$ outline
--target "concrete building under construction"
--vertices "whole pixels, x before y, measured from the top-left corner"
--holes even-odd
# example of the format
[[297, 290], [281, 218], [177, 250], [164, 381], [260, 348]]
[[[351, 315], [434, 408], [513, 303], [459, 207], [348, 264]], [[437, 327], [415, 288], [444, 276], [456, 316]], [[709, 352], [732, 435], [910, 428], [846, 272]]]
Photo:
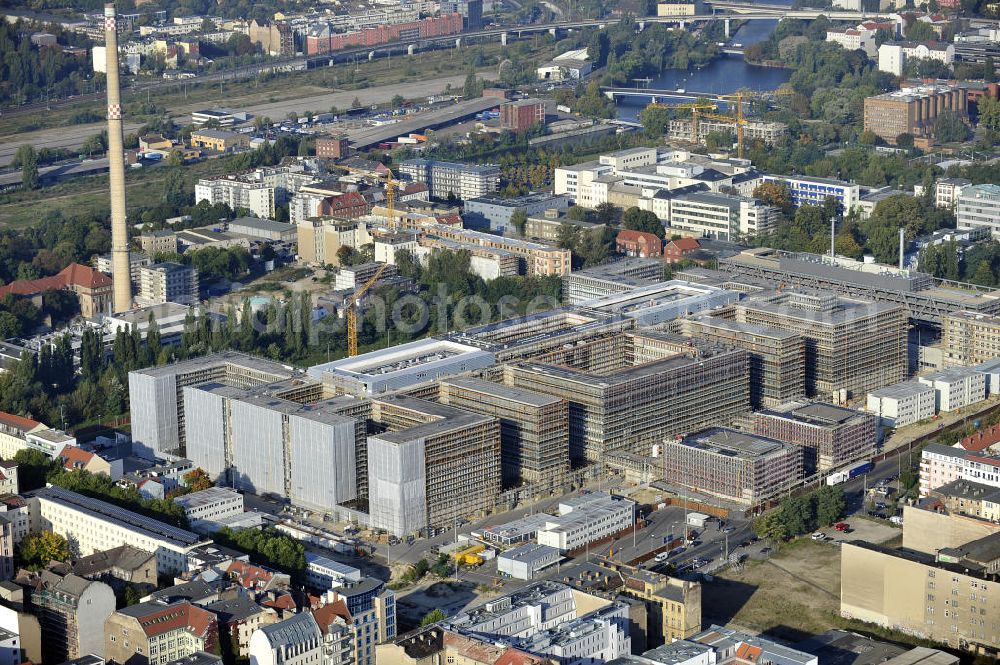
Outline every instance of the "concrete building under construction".
[[805, 342], [805, 389], [807, 394], [827, 397], [836, 394], [836, 400], [842, 400], [844, 390], [849, 395], [863, 395], [872, 390], [902, 381], [907, 376], [907, 328], [906, 311], [901, 305], [840, 297], [830, 292], [799, 290], [756, 295], [732, 306], [736, 322], [767, 327], [799, 334]]
[[1000, 316], [964, 311], [947, 314], [943, 319], [942, 333], [945, 365], [971, 366], [984, 363], [1000, 356]]
[[851, 462], [870, 458], [874, 453], [877, 440], [877, 416], [868, 413], [821, 402], [793, 402], [777, 408], [753, 413], [752, 427], [754, 434], [803, 447], [805, 474], [832, 470]]
[[702, 343], [676, 335], [653, 332], [628, 332], [605, 336], [539, 355], [530, 360], [505, 365], [503, 379], [505, 384], [565, 399], [569, 404], [569, 439], [571, 463], [576, 466], [602, 462], [606, 452], [619, 450], [648, 455], [664, 438], [724, 423], [749, 409], [749, 359], [746, 351]]
[[429, 527], [446, 527], [458, 519], [482, 514], [494, 507], [500, 494], [501, 478], [500, 423], [496, 417], [481, 415], [446, 405], [402, 395], [389, 395], [372, 401], [372, 419], [388, 431], [369, 436], [367, 449], [370, 525], [398, 536], [414, 534]]
[[569, 436], [568, 403], [562, 399], [471, 377], [458, 377], [440, 382], [440, 401], [445, 404], [484, 415], [497, 417], [500, 421], [500, 450], [503, 485], [510, 488], [529, 483], [542, 491], [551, 491], [561, 486], [569, 469]]
[[739, 322], [726, 318], [726, 312], [733, 314], [731, 307], [719, 313], [695, 315], [682, 320], [680, 324], [681, 331], [688, 336], [747, 350], [750, 361], [750, 404], [755, 408], [775, 406], [803, 397], [805, 393], [805, 344], [802, 335], [794, 331]]

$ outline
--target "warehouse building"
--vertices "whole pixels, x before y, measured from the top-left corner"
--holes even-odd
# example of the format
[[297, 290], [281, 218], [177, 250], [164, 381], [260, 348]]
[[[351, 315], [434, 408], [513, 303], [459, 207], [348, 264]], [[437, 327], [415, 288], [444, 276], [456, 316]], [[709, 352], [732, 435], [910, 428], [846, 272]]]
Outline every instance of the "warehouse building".
[[867, 397], [867, 411], [877, 415], [882, 423], [889, 427], [901, 427], [929, 419], [935, 415], [935, 389], [918, 381], [907, 381], [871, 391]]
[[497, 569], [499, 573], [515, 579], [530, 580], [535, 579], [542, 570], [562, 560], [562, 555], [557, 548], [537, 543], [527, 543], [497, 555]]
[[393, 395], [374, 400], [372, 418], [389, 430], [369, 437], [367, 454], [371, 526], [398, 536], [411, 535], [427, 528], [453, 525], [455, 520], [485, 513], [493, 508], [500, 494], [501, 480], [500, 424], [497, 418], [473, 413], [442, 404], [400, 395]]
[[182, 391], [185, 387], [214, 382], [242, 388], [247, 388], [283, 380], [299, 375], [294, 369], [276, 362], [229, 351], [162, 366], [129, 372], [129, 388], [133, 445], [136, 454], [151, 459], [161, 452], [182, 455], [186, 442], [186, 421]]
[[874, 415], [822, 402], [793, 402], [782, 406], [753, 414], [753, 432], [757, 435], [804, 447], [804, 467], [806, 475], [831, 470], [851, 462], [869, 458], [873, 455], [878, 438], [877, 429], [877, 419]]
[[779, 328], [743, 323], [728, 319], [723, 315], [700, 314], [683, 319], [680, 323], [682, 332], [691, 337], [747, 350], [750, 362], [750, 400], [753, 408], [773, 407], [805, 396], [805, 345], [802, 335], [796, 332]]
[[524, 484], [534, 485], [541, 492], [550, 492], [561, 486], [569, 469], [569, 437], [568, 404], [565, 400], [471, 377], [458, 377], [440, 382], [440, 401], [445, 404], [484, 415], [497, 417], [500, 421], [501, 467], [504, 487], [514, 487]]
[[295, 224], [251, 217], [239, 217], [229, 222], [227, 229], [230, 233], [247, 236], [251, 238], [272, 242], [294, 243], [297, 239], [297, 228]]
[[841, 297], [829, 292], [817, 291], [785, 291], [774, 294], [754, 296], [734, 305], [735, 317], [738, 322], [771, 327], [798, 333], [805, 340], [805, 390], [808, 395], [830, 396], [837, 392], [836, 400], [843, 400], [842, 390], [849, 395], [858, 395], [904, 380], [907, 374], [906, 317], [903, 306]]
[[753, 507], [782, 494], [803, 478], [803, 452], [801, 447], [725, 428], [713, 428], [690, 436], [664, 440], [662, 450], [665, 480], [670, 485]]
[[955, 365], [968, 366], [982, 364], [1000, 356], [1000, 316], [964, 311], [959, 311], [944, 315], [942, 325], [942, 339], [944, 350], [944, 360], [946, 365]]
[[571, 463], [575, 466], [601, 462], [605, 453], [622, 449], [639, 454], [647, 454], [664, 438], [723, 423], [749, 410], [749, 363], [746, 351], [714, 346], [674, 335], [647, 332], [611, 335], [540, 355], [529, 361], [511, 363], [504, 368], [504, 384], [559, 397], [569, 402], [569, 433]]
[[492, 353], [445, 339], [424, 339], [310, 367], [306, 372], [338, 392], [360, 396], [372, 396], [403, 389], [493, 365], [494, 357]]

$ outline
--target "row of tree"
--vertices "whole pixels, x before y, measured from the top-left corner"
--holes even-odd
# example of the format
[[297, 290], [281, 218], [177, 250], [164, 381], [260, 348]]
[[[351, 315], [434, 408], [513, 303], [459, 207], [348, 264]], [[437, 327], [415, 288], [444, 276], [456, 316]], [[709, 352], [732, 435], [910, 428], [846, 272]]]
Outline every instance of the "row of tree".
[[788, 497], [782, 500], [778, 507], [759, 518], [754, 523], [755, 533], [762, 538], [766, 537], [776, 541], [782, 541], [814, 531], [818, 528], [830, 526], [843, 517], [847, 507], [843, 489], [839, 486], [825, 486], [820, 489], [807, 495]]

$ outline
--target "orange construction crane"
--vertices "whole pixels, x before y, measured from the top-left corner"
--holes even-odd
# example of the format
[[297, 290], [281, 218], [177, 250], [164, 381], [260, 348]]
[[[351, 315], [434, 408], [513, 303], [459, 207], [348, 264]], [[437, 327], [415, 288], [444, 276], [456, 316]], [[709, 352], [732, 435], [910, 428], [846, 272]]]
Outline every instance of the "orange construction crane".
[[356, 304], [360, 299], [378, 280], [390, 264], [386, 263], [381, 265], [372, 276], [347, 299], [346, 320], [348, 343], [348, 357], [353, 357], [358, 355], [357, 324], [357, 319]]

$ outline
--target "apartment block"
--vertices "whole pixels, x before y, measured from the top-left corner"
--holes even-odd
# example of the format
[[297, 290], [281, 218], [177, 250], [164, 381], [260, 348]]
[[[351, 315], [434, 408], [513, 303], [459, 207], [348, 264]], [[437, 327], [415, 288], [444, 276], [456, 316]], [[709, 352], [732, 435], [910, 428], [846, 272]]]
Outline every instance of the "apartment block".
[[862, 50], [869, 57], [875, 56], [878, 49], [875, 38], [876, 31], [858, 27], [855, 28], [848, 27], [844, 28], [832, 28], [827, 30], [826, 37], [826, 41], [836, 43], [846, 50], [851, 51]]
[[159, 453], [180, 453], [186, 445], [186, 423], [183, 391], [184, 387], [210, 383], [222, 383], [236, 387], [248, 388], [291, 378], [297, 375], [291, 368], [276, 362], [234, 352], [223, 352], [166, 366], [129, 372], [129, 390], [131, 405], [133, 443], [137, 454], [152, 459]]
[[778, 222], [779, 217], [777, 209], [764, 205], [756, 200], [714, 192], [698, 192], [675, 198], [671, 201], [669, 219], [670, 231], [723, 240], [738, 240], [746, 237], [769, 233]]
[[388, 428], [386, 432], [368, 437], [368, 462], [369, 504], [372, 526], [384, 529], [397, 536], [412, 534], [429, 527], [447, 526], [457, 519], [484, 513], [494, 507], [500, 493], [501, 481], [500, 421], [495, 417], [480, 415], [445, 405], [399, 395], [392, 395], [373, 400], [373, 418]]
[[187, 570], [187, 557], [190, 552], [207, 541], [196, 534], [132, 512], [106, 502], [53, 486], [34, 491], [28, 499], [32, 532], [47, 530], [55, 532], [74, 544], [79, 555], [86, 555], [128, 544], [156, 554], [158, 572], [166, 574], [178, 574]]
[[986, 486], [1000, 488], [1000, 456], [966, 450], [959, 446], [954, 447], [931, 443], [922, 450], [920, 464], [920, 496], [926, 496], [943, 486], [961, 480], [974, 482]]
[[[142, 251], [147, 257], [152, 258], [161, 253], [170, 254], [177, 252], [177, 244], [175, 232], [168, 230], [152, 231], [148, 233], [143, 233], [138, 239]], [[104, 270], [99, 267], [97, 268], [103, 272], [110, 272], [110, 270]]]
[[328, 265], [339, 266], [340, 260], [337, 254], [342, 247], [356, 248], [371, 241], [365, 223], [346, 218], [319, 218], [310, 216], [299, 221], [296, 225], [297, 237], [297, 251], [301, 261], [315, 265]]
[[104, 656], [107, 661], [131, 665], [145, 665], [164, 664], [203, 651], [214, 651], [218, 646], [218, 623], [214, 613], [186, 601], [170, 602], [155, 600], [123, 608], [113, 613], [104, 624]]
[[868, 393], [866, 409], [879, 417], [880, 421], [890, 427], [901, 427], [932, 418], [936, 411], [935, 392], [933, 388], [918, 381], [909, 381], [881, 388]]
[[501, 198], [497, 196], [486, 196], [465, 201], [462, 217], [467, 226], [487, 227], [503, 235], [513, 235], [515, 231], [509, 222], [515, 210], [521, 209], [530, 217], [541, 214], [548, 210], [563, 210], [569, 207], [569, 197], [543, 193], [535, 193], [513, 198]]
[[21, 416], [0, 411], [0, 459], [12, 460], [17, 452], [27, 447], [27, 435], [32, 432], [44, 430], [48, 427], [40, 422]]
[[805, 396], [805, 343], [801, 334], [780, 328], [742, 323], [724, 317], [701, 314], [682, 319], [679, 323], [685, 335], [746, 350], [749, 354], [750, 368], [750, 401], [753, 408], [774, 407]]
[[983, 228], [989, 231], [994, 240], [1000, 238], [1000, 186], [993, 184], [982, 184], [963, 187], [959, 196], [956, 211], [957, 228], [962, 229], [970, 229]]
[[521, 274], [540, 276], [561, 276], [571, 273], [571, 250], [551, 245], [519, 239], [499, 236], [488, 233], [459, 228], [442, 224], [434, 224], [423, 227], [422, 232], [428, 236], [458, 243], [460, 249], [464, 246], [498, 250], [504, 251], [517, 256], [523, 267]]
[[[735, 141], [736, 127], [735, 123], [730, 121], [709, 119], [699, 117], [697, 124], [697, 136], [694, 135], [695, 126], [690, 118], [676, 118], [671, 120], [667, 132], [669, 139], [677, 141], [687, 141], [695, 143], [705, 144], [708, 135], [714, 132], [728, 133], [733, 135]], [[767, 145], [772, 145], [788, 135], [788, 126], [781, 122], [768, 122], [756, 120], [747, 120], [743, 126], [744, 141], [761, 141]]]
[[694, 342], [688, 339], [650, 332], [641, 334], [629, 333], [602, 337], [540, 355], [528, 362], [514, 362], [504, 367], [504, 384], [565, 399], [569, 404], [569, 435], [571, 463], [576, 466], [600, 462], [606, 452], [620, 450], [646, 455], [664, 438], [721, 423], [749, 410], [749, 361], [747, 352]]
[[111, 587], [101, 582], [88, 580], [73, 574], [61, 575], [49, 570], [43, 570], [37, 573], [22, 572], [15, 582], [26, 588], [27, 605], [37, 617], [41, 628], [43, 662], [62, 662], [92, 654], [106, 656], [103, 634], [104, 621], [115, 611], [115, 596]]
[[877, 441], [877, 420], [874, 415], [821, 402], [795, 402], [770, 410], [765, 410], [753, 414], [753, 434], [800, 446], [804, 449], [804, 467], [806, 475], [831, 470], [851, 462], [869, 458], [873, 455]]
[[250, 211], [254, 216], [272, 219], [275, 215], [275, 188], [252, 179], [242, 178], [235, 176], [227, 176], [219, 179], [200, 179], [195, 187], [195, 204], [205, 200], [211, 205], [226, 204], [233, 210], [244, 208]]
[[690, 436], [664, 440], [662, 452], [665, 481], [670, 485], [717, 497], [751, 507], [756, 506], [785, 492], [803, 478], [803, 449], [799, 446], [723, 428], [714, 428]]
[[445, 404], [484, 415], [497, 417], [500, 422], [500, 449], [503, 487], [515, 487], [525, 483], [534, 486], [540, 491], [551, 491], [561, 486], [569, 469], [569, 437], [568, 404], [565, 400], [471, 377], [456, 377], [440, 382], [440, 401]]
[[841, 549], [841, 615], [944, 644], [951, 647], [995, 656], [1000, 650], [1000, 584], [995, 578], [997, 561], [1000, 557], [1000, 536], [993, 535], [976, 542], [975, 552], [969, 553], [962, 550], [942, 550], [936, 555], [901, 549], [890, 549], [861, 541], [845, 542]]
[[306, 581], [313, 589], [324, 590], [337, 587], [349, 583], [360, 582], [362, 579], [361, 572], [357, 569], [347, 565], [318, 555], [312, 552], [307, 552], [305, 556], [306, 560]]
[[959, 199], [965, 187], [972, 185], [972, 181], [961, 178], [947, 177], [936, 179], [934, 186], [934, 194], [935, 206], [941, 208], [946, 208], [952, 210], [956, 209]]
[[398, 630], [395, 593], [386, 587], [385, 582], [375, 578], [367, 577], [358, 582], [347, 583], [327, 592], [326, 598], [329, 603], [335, 606], [346, 607], [347, 612], [341, 615], [350, 625], [353, 631], [353, 649], [350, 657], [354, 665], [375, 665], [376, 645], [395, 639]]
[[533, 98], [527, 98], [501, 104], [500, 109], [500, 124], [501, 128], [519, 132], [525, 131], [535, 125], [545, 125], [545, 101]]
[[844, 214], [849, 213], [858, 203], [860, 199], [860, 189], [859, 185], [839, 180], [815, 177], [797, 176], [763, 175], [763, 182], [777, 182], [785, 185], [788, 189], [792, 203], [797, 207], [803, 205], [809, 205], [822, 206], [827, 198], [832, 198], [838, 202]]
[[[956, 480], [931, 491], [930, 496], [939, 501], [950, 514], [963, 515], [995, 523], [1000, 521], [1000, 487], [988, 485], [966, 480]], [[1000, 569], [1000, 560], [997, 567]]]
[[316, 138], [316, 153], [317, 157], [329, 159], [340, 159], [348, 156], [349, 152], [348, 139], [344, 136], [321, 136]]
[[970, 368], [960, 367], [952, 367], [917, 379], [923, 384], [932, 387], [935, 391], [936, 410], [946, 412], [955, 410], [986, 400], [986, 379], [985, 375]]
[[839, 297], [829, 291], [787, 291], [749, 298], [734, 305], [735, 320], [741, 323], [765, 326], [799, 333], [805, 342], [805, 386], [807, 394], [826, 396], [845, 389], [848, 395], [865, 394], [871, 390], [902, 381], [907, 374], [906, 341], [906, 309], [901, 305]]
[[464, 200], [495, 194], [499, 190], [500, 170], [498, 166], [455, 163], [421, 159], [412, 159], [399, 164], [399, 175], [402, 179], [427, 184], [431, 196], [435, 198], [448, 199], [449, 195]]
[[[954, 44], [934, 42], [922, 43], [908, 41], [887, 41], [878, 46], [877, 54], [878, 69], [896, 76], [902, 76], [907, 61], [912, 59], [925, 60], [934, 60], [949, 66], [955, 61], [955, 48]], [[874, 35], [871, 41], [874, 45]]]
[[866, 98], [864, 105], [864, 129], [872, 132], [889, 144], [895, 145], [898, 135], [906, 133], [911, 134], [919, 139], [931, 139], [938, 115], [945, 110], [953, 111], [963, 118], [968, 117], [967, 92], [964, 88], [935, 84], [908, 87]]
[[139, 271], [139, 292], [136, 297], [136, 301], [142, 306], [149, 306], [169, 302], [185, 304], [192, 304], [199, 301], [199, 276], [197, 270], [190, 266], [169, 262], [164, 262], [141, 267]]
[[249, 645], [249, 658], [252, 665], [323, 665], [323, 636], [318, 624], [310, 612], [301, 612], [279, 622], [257, 629], [252, 635]]

